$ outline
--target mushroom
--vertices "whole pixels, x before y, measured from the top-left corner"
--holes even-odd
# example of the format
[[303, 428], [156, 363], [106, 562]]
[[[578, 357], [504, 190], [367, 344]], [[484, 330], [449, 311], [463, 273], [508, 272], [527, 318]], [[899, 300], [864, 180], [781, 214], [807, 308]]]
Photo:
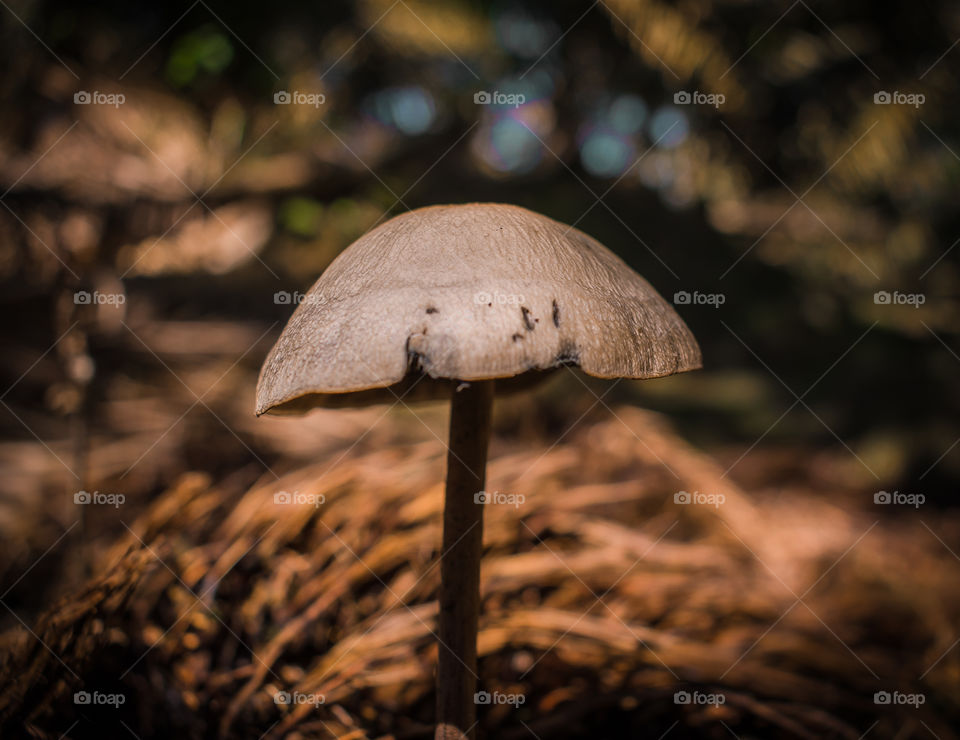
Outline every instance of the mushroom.
[[263, 365], [257, 387], [256, 414], [302, 413], [318, 406], [338, 406], [413, 399], [451, 398], [441, 565], [436, 738], [474, 738], [477, 637], [483, 520], [482, 496], [494, 392], [519, 388], [564, 365], [577, 365], [587, 374], [601, 378], [653, 378], [698, 368], [702, 364], [699, 348], [687, 326], [651, 285], [600, 243], [576, 229], [520, 207], [496, 203], [424, 207], [393, 218], [356, 240], [333, 261], [300, 303]]

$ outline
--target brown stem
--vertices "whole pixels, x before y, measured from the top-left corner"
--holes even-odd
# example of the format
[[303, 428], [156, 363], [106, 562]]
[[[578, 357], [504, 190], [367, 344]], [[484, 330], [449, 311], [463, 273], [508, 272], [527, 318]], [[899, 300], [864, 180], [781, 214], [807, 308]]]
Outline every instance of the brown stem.
[[480, 572], [483, 532], [483, 505], [474, 498], [485, 487], [485, 472], [494, 390], [494, 381], [478, 381], [463, 385], [452, 394], [447, 465], [439, 610], [439, 655], [437, 679], [437, 724], [435, 740], [473, 740], [476, 736], [475, 726], [476, 707], [474, 700], [477, 678], [476, 667]]

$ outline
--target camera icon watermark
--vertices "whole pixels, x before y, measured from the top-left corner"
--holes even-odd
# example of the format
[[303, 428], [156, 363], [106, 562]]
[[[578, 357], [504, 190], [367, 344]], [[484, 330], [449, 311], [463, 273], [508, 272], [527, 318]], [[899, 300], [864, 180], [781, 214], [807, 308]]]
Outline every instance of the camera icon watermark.
[[73, 501], [75, 505], [106, 505], [118, 508], [125, 503], [125, 495], [121, 494], [100, 493], [99, 491], [89, 492], [82, 490], [74, 493]]
[[274, 703], [278, 705], [298, 705], [303, 704], [317, 706], [321, 705], [325, 703], [325, 695], [319, 693], [307, 694], [300, 692], [278, 691], [274, 693]]
[[716, 508], [725, 503], [726, 499], [724, 494], [705, 494], [698, 491], [693, 492], [679, 491], [674, 494], [674, 503], [678, 505], [707, 505]]
[[511, 505], [516, 508], [525, 503], [525, 496], [521, 494], [508, 494], [497, 491], [492, 492], [484, 491], [480, 491], [474, 494], [474, 503], [480, 505], [489, 505], [493, 504], [500, 505]]
[[892, 492], [884, 491], [880, 491], [874, 494], [874, 504], [879, 505], [905, 505], [912, 506], [917, 509], [926, 502], [925, 495], [921, 494], [904, 494], [897, 491]]
[[925, 95], [920, 93], [903, 93], [896, 90], [892, 93], [885, 91], [879, 91], [874, 94], [873, 100], [874, 104], [883, 105], [909, 105], [918, 108], [925, 103]]
[[75, 291], [73, 298], [75, 305], [105, 305], [118, 306], [123, 305], [126, 301], [126, 295], [122, 293], [101, 293], [97, 291], [90, 292], [86, 291]]
[[316, 508], [325, 503], [325, 495], [321, 494], [302, 493], [298, 491], [279, 491], [274, 494], [274, 504], [279, 505], [310, 505]]
[[105, 93], [98, 91], [79, 91], [74, 94], [73, 100], [75, 105], [108, 105], [117, 108], [125, 103], [125, 95], [118, 93]]
[[874, 293], [874, 303], [877, 305], [903, 305], [912, 306], [917, 309], [926, 302], [926, 296], [922, 293], [903, 293], [899, 291], [878, 291]]
[[510, 705], [516, 708], [525, 703], [525, 695], [518, 693], [504, 693], [497, 690], [491, 693], [486, 691], [479, 691], [474, 694], [474, 703], [478, 705]]
[[273, 99], [275, 105], [306, 105], [318, 108], [325, 103], [326, 99], [324, 93], [293, 91], [293, 92], [282, 90], [274, 93]]
[[474, 302], [478, 305], [495, 305], [493, 304], [502, 305], [517, 306], [525, 303], [525, 297], [521, 294], [511, 294], [501, 293], [497, 291], [490, 292], [486, 291], [479, 291], [474, 296]]
[[925, 703], [926, 699], [925, 695], [921, 693], [908, 694], [897, 691], [879, 691], [874, 694], [873, 700], [876, 705], [912, 706], [916, 708]]
[[125, 703], [126, 699], [125, 695], [121, 693], [105, 693], [97, 691], [90, 692], [84, 691], [79, 691], [74, 693], [73, 700], [75, 705], [110, 706], [117, 708]]
[[274, 293], [273, 300], [275, 304], [282, 305], [298, 305], [306, 300], [307, 295], [299, 291], [278, 291]]
[[726, 296], [722, 293], [702, 293], [698, 291], [676, 291], [673, 297], [673, 302], [677, 305], [704, 305], [718, 308], [726, 302]]
[[504, 93], [497, 91], [479, 91], [474, 94], [473, 98], [474, 104], [479, 105], [513, 106], [517, 108], [525, 103], [526, 99], [525, 95], [517, 93]]
[[673, 698], [676, 705], [702, 705], [719, 706], [725, 704], [726, 698], [724, 694], [720, 693], [708, 693], [697, 691], [692, 692], [684, 690], [676, 691]]
[[718, 108], [725, 103], [726, 99], [725, 95], [718, 93], [705, 93], [698, 91], [679, 91], [674, 94], [674, 104], [679, 105], [689, 105], [693, 104], [700, 105], [707, 105]]

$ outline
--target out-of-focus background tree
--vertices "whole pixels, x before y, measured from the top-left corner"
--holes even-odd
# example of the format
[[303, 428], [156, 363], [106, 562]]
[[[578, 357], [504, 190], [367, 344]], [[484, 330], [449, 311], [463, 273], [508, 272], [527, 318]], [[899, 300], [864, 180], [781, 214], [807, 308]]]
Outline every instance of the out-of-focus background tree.
[[[0, 78], [0, 271], [4, 354], [0, 363], [0, 586], [9, 607], [0, 616], [8, 627], [47, 604], [54, 592], [84, 576], [78, 554], [125, 531], [119, 518], [90, 506], [77, 528], [72, 496], [80, 490], [124, 492], [126, 521], [189, 471], [204, 471], [230, 496], [277, 472], [318, 460], [339, 441], [359, 438], [362, 451], [422, 433], [420, 421], [399, 408], [401, 431], [385, 432], [360, 412], [313, 416], [298, 424], [252, 418], [255, 373], [296, 302], [335, 256], [357, 237], [392, 215], [428, 204], [479, 201], [513, 202], [572, 224], [610, 246], [676, 306], [703, 346], [706, 371], [656, 381], [607, 384], [562, 373], [548, 386], [498, 412], [499, 438], [541, 440], [545, 448], [572, 426], [608, 415], [607, 407], [626, 403], [667, 412], [684, 437], [713, 454], [728, 479], [776, 487], [801, 481], [812, 490], [901, 491], [922, 494], [937, 513], [951, 514], [960, 474], [958, 296], [960, 292], [960, 122], [958, 116], [960, 12], [952, 2], [848, 3], [617, 0], [541, 3], [396, 1], [148, 4], [9, 1], [0, 11], [4, 73]], [[442, 412], [424, 413], [442, 438]], [[28, 579], [20, 575], [61, 538]]]

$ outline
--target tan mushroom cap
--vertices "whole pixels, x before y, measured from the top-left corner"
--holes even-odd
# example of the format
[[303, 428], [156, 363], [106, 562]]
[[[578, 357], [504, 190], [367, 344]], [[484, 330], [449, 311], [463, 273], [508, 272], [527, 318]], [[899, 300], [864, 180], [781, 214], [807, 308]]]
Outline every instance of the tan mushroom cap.
[[316, 406], [446, 397], [452, 380], [511, 379], [518, 383], [564, 364], [574, 364], [593, 377], [654, 378], [701, 367], [700, 349], [685, 323], [651, 285], [602, 244], [576, 229], [520, 207], [500, 204], [468, 204], [426, 207], [397, 216], [358, 239], [333, 261], [300, 303], [263, 365], [257, 388], [256, 413], [299, 413]]

